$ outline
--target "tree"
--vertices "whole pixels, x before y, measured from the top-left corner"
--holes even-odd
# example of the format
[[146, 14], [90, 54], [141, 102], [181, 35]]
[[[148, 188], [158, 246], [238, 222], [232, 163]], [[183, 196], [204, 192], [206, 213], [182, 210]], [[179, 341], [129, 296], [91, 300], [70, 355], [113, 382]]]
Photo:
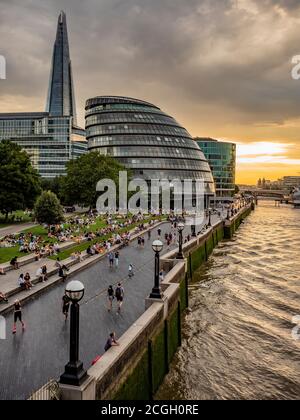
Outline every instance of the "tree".
[[37, 171], [32, 167], [30, 159], [26, 152], [23, 151], [19, 145], [7, 140], [0, 141], [0, 210], [7, 218], [9, 213], [18, 210], [24, 210], [28, 208], [32, 209], [37, 196], [40, 194], [41, 190], [40, 177]]
[[62, 188], [65, 204], [70, 205], [77, 204], [83, 207], [95, 208], [99, 194], [96, 190], [97, 183], [103, 179], [112, 179], [118, 187], [119, 179], [119, 171], [125, 171], [124, 167], [111, 157], [102, 155], [97, 152], [91, 152], [91, 153], [84, 155], [77, 159], [69, 162], [67, 165], [67, 176], [62, 181]]
[[42, 179], [41, 182], [41, 186], [43, 191], [50, 191], [54, 193], [58, 197], [61, 202], [63, 198], [62, 191], [63, 176], [59, 176], [61, 177], [56, 177], [52, 179]]
[[58, 198], [53, 192], [49, 191], [43, 191], [39, 198], [37, 200], [34, 208], [34, 212], [36, 220], [41, 224], [53, 225], [62, 222], [64, 218], [63, 209]]

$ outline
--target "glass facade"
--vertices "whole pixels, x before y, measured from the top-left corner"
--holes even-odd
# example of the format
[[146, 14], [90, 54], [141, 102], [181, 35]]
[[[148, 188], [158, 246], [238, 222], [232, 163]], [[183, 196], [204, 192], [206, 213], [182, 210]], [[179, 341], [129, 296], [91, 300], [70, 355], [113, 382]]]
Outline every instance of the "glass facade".
[[48, 96], [46, 110], [51, 116], [74, 116], [74, 122], [76, 125], [76, 111], [72, 69], [70, 57], [67, 27], [66, 16], [64, 12], [62, 11], [59, 16], [57, 28], [57, 32], [53, 52], [51, 71], [50, 75]]
[[187, 131], [173, 118], [163, 112], [156, 106], [140, 100], [122, 97], [115, 97], [109, 96], [89, 99], [86, 104], [86, 132], [89, 150], [98, 150], [101, 154], [112, 156], [125, 166], [131, 169], [134, 175], [147, 180], [156, 179], [167, 179], [171, 181], [175, 179], [204, 179], [207, 195], [214, 195], [214, 183], [211, 171], [206, 159], [199, 147]]
[[33, 165], [43, 178], [53, 178], [66, 174], [66, 162], [79, 157], [87, 151], [87, 144], [85, 136], [85, 130], [76, 125], [76, 113], [71, 64], [69, 52], [69, 47], [65, 12], [61, 12], [58, 20], [57, 33], [54, 47], [46, 112], [36, 113], [20, 113], [0, 114], [0, 140], [8, 139], [19, 144], [29, 155]]
[[27, 152], [31, 159], [33, 166], [40, 174], [44, 178], [52, 178], [65, 174], [65, 167], [67, 162], [78, 157], [87, 152], [87, 143], [85, 137], [85, 131], [78, 127], [74, 127], [72, 123], [72, 117], [51, 117], [46, 113], [26, 113], [22, 114], [0, 114], [0, 141], [6, 139], [10, 140], [18, 144]]
[[208, 161], [212, 171], [216, 186], [216, 193], [217, 197], [230, 197], [234, 195], [235, 189], [236, 163], [236, 144], [232, 143], [227, 143], [208, 138], [195, 138], [195, 140], [202, 150]]

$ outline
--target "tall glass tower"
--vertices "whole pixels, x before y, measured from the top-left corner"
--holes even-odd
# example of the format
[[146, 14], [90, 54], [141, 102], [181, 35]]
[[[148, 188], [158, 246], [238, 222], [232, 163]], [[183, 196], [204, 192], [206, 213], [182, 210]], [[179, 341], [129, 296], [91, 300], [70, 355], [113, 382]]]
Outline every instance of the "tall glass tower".
[[65, 12], [60, 12], [59, 16], [56, 36], [53, 53], [46, 112], [6, 113], [0, 113], [0, 140], [8, 139], [20, 145], [30, 156], [32, 164], [42, 177], [50, 179], [66, 174], [66, 165], [69, 161], [79, 157], [87, 152], [87, 144], [85, 136], [85, 130], [77, 126], [75, 100], [67, 28]]
[[73, 84], [72, 67], [70, 57], [68, 37], [66, 15], [64, 11], [61, 11], [58, 20], [57, 32], [53, 52], [52, 62], [49, 85], [48, 95], [46, 109], [50, 116], [72, 116], [74, 124], [76, 124], [76, 111], [74, 89]]

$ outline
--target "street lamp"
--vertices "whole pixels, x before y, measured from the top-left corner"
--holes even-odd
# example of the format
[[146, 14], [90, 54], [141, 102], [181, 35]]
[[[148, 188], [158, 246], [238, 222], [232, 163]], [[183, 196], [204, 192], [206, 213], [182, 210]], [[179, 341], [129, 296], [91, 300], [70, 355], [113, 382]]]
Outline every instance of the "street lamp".
[[182, 248], [183, 244], [183, 231], [185, 227], [184, 223], [180, 222], [178, 225], [179, 239], [179, 251], [177, 255], [177, 259], [184, 259], [183, 250]]
[[79, 302], [83, 299], [84, 293], [84, 286], [81, 282], [77, 281], [72, 281], [66, 285], [66, 294], [72, 303], [71, 308], [70, 335], [70, 358], [69, 363], [65, 366], [65, 370], [64, 374], [60, 377], [60, 383], [75, 386], [80, 386], [87, 376], [87, 372], [83, 368], [83, 363], [79, 359]]
[[230, 220], [230, 206], [228, 206], [227, 213], [227, 220]]
[[211, 219], [212, 210], [210, 207], [208, 210], [208, 216], [209, 218], [208, 223], [208, 227], [211, 227], [212, 226]]
[[160, 284], [159, 274], [160, 270], [160, 254], [163, 248], [163, 243], [159, 240], [153, 241], [152, 248], [155, 253], [155, 268], [154, 283], [154, 287], [150, 296], [151, 299], [162, 299], [162, 294]]
[[191, 229], [192, 237], [196, 237], [197, 236], [196, 233], [196, 227], [194, 223], [192, 226], [191, 224]]

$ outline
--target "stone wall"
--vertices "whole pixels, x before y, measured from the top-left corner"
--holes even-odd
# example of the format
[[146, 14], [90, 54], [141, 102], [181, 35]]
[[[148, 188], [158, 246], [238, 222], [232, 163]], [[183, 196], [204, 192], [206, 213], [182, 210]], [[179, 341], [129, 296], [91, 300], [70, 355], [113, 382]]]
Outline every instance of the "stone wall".
[[188, 306], [188, 284], [194, 273], [202, 264], [206, 262], [216, 246], [225, 238], [230, 239], [243, 221], [252, 211], [250, 206], [228, 221], [219, 223], [211, 228], [203, 235], [193, 239], [183, 247], [185, 260], [176, 260], [177, 250], [165, 254], [161, 259], [161, 265], [167, 273], [162, 285], [164, 296], [163, 300], [146, 299], [146, 310], [143, 314], [120, 339], [121, 346], [112, 348], [104, 354], [98, 363], [88, 370], [89, 379], [86, 386], [83, 385], [78, 393], [68, 387], [62, 386], [63, 399], [129, 400], [147, 400], [152, 399], [162, 382], [169, 369], [170, 364], [178, 348], [181, 344], [181, 321], [182, 313]]

